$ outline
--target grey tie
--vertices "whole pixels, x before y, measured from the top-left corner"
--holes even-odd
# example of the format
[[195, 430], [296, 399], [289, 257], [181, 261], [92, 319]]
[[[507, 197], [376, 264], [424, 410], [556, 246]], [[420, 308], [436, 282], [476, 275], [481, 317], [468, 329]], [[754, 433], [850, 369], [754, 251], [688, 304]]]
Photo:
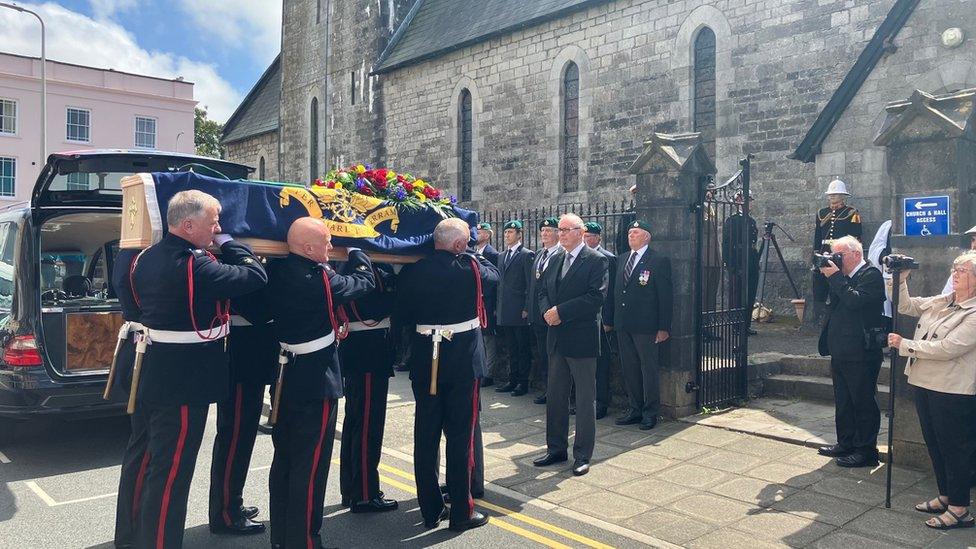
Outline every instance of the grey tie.
[[573, 260], [573, 255], [567, 252], [562, 268], [560, 275], [560, 278], [564, 278], [568, 272], [572, 264]]

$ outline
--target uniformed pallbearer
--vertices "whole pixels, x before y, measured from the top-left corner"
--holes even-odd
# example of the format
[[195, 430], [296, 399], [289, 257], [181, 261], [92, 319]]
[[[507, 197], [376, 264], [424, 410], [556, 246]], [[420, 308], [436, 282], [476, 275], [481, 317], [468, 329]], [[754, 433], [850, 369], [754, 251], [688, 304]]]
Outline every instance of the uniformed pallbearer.
[[[138, 504], [148, 462], [147, 445], [147, 424], [144, 409], [140, 407], [130, 417], [130, 435], [123, 459], [118, 492], [114, 542], [116, 547], [134, 547], [136, 542], [136, 532], [138, 524]], [[111, 279], [113, 293], [119, 300], [123, 322], [119, 335], [120, 340], [115, 359], [115, 373], [111, 377], [109, 391], [111, 400], [124, 402], [128, 399], [135, 353], [135, 339], [142, 331], [139, 309], [131, 291], [130, 271], [141, 249], [122, 249], [113, 260]]]
[[327, 226], [320, 220], [306, 216], [294, 222], [287, 233], [289, 256], [269, 263], [268, 302], [282, 351], [282, 358], [272, 406], [274, 456], [269, 477], [272, 548], [322, 547], [321, 530], [325, 492], [336, 427], [337, 401], [343, 394], [336, 344], [339, 327], [334, 310], [338, 305], [365, 296], [375, 285], [370, 260], [361, 250], [350, 248], [348, 262], [351, 275], [339, 275], [328, 265], [331, 236]]
[[277, 365], [278, 343], [273, 332], [273, 326], [263, 290], [231, 299], [231, 331], [228, 337], [228, 350], [230, 366], [229, 398], [218, 404], [215, 441], [212, 461], [209, 506], [209, 526], [212, 533], [245, 535], [265, 532], [265, 524], [251, 520], [259, 513], [257, 507], [243, 507], [243, 491], [263, 406], [264, 388], [271, 382]]
[[[261, 289], [267, 281], [265, 271], [248, 247], [220, 234], [219, 215], [221, 207], [215, 198], [201, 191], [191, 190], [174, 194], [167, 207], [168, 234], [139, 257], [132, 272], [133, 291], [140, 309], [147, 345], [139, 344], [136, 350], [145, 349], [137, 405], [147, 416], [149, 462], [139, 505], [138, 547], [170, 548], [182, 546], [188, 492], [210, 405], [228, 398], [228, 364], [225, 342], [229, 329], [228, 299]], [[219, 244], [222, 259], [220, 263], [204, 249], [213, 243]]]
[[[819, 210], [815, 222], [815, 231], [813, 241], [813, 253], [830, 253], [832, 242], [844, 236], [853, 236], [861, 241], [863, 227], [858, 210], [845, 204], [846, 197], [850, 196], [843, 181], [837, 179], [830, 182], [825, 193], [828, 200], [828, 206]], [[814, 270], [812, 275], [814, 300], [821, 303], [826, 302], [829, 292], [829, 285], [826, 279], [818, 270]]]
[[[345, 410], [340, 451], [340, 482], [342, 503], [354, 513], [384, 512], [398, 509], [397, 501], [384, 498], [380, 489], [378, 468], [384, 434], [389, 379], [393, 376], [394, 351], [390, 326], [395, 293], [395, 275], [391, 265], [373, 264], [375, 288], [364, 296], [340, 306], [341, 316], [347, 323], [348, 335], [339, 347], [339, 353], [342, 375], [345, 382]], [[354, 264], [347, 262], [341, 269], [344, 275], [356, 274]]]
[[[475, 511], [470, 489], [473, 464], [472, 445], [478, 418], [480, 380], [485, 374], [485, 354], [479, 329], [487, 323], [481, 293], [483, 285], [498, 281], [498, 270], [482, 256], [464, 254], [471, 232], [463, 220], [452, 218], [441, 221], [434, 230], [435, 250], [433, 254], [402, 270], [398, 279], [396, 314], [398, 322], [413, 326], [410, 373], [416, 404], [414, 436], [414, 466], [419, 504], [426, 527], [433, 528], [449, 516], [451, 530], [459, 531], [485, 525], [489, 518]], [[442, 431], [446, 437], [447, 479], [452, 505], [448, 514], [438, 484], [438, 450]]]

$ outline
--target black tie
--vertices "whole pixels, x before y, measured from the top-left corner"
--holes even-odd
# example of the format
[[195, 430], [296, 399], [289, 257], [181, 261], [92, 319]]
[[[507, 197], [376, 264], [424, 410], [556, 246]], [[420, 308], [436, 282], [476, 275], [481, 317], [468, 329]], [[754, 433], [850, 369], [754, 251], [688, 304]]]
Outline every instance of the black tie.
[[541, 253], [541, 258], [538, 265], [537, 272], [537, 276], [541, 276], [544, 270], [545, 263], [549, 253], [548, 247], [546, 250], [545, 248], [542, 254]]
[[511, 260], [514, 254], [513, 250], [509, 248], [505, 261], [505, 266], [507, 267]]
[[624, 280], [625, 284], [628, 282], [633, 270], [635, 266], [638, 255], [637, 251], [633, 251], [625, 266], [625, 278]]

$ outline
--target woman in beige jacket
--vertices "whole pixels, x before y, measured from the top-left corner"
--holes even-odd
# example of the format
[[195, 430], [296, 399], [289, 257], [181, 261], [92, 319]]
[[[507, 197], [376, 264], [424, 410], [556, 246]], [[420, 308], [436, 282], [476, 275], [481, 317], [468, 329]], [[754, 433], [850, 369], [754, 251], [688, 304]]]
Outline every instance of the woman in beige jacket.
[[906, 339], [894, 333], [889, 335], [888, 344], [908, 359], [905, 371], [909, 383], [915, 387], [914, 396], [922, 433], [932, 462], [939, 490], [939, 497], [916, 505], [916, 510], [939, 515], [926, 521], [927, 526], [937, 529], [968, 528], [974, 526], [974, 519], [968, 511], [970, 500], [971, 468], [976, 450], [976, 252], [968, 251], [957, 257], [953, 263], [951, 276], [954, 290], [951, 294], [922, 298], [909, 296], [906, 281], [900, 282], [899, 313], [920, 318], [913, 339]]

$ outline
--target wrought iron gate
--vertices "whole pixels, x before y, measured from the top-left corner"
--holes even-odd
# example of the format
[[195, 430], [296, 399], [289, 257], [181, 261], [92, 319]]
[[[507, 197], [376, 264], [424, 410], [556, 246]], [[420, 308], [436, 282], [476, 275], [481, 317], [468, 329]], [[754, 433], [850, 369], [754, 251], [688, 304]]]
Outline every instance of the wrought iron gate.
[[697, 227], [699, 244], [696, 273], [698, 293], [695, 300], [699, 303], [698, 325], [696, 343], [697, 369], [697, 407], [718, 406], [747, 396], [747, 374], [748, 336], [758, 272], [758, 253], [755, 247], [758, 232], [754, 221], [749, 215], [749, 196], [751, 155], [740, 161], [741, 170], [722, 184], [706, 181], [700, 186]]

